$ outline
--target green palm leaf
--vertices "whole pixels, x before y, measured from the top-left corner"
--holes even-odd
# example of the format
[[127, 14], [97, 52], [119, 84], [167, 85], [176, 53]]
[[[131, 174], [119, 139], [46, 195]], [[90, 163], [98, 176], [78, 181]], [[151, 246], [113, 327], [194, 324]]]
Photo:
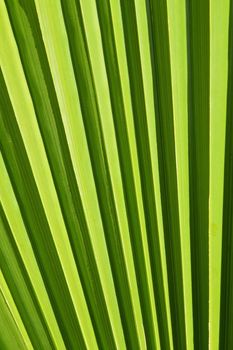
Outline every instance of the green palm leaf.
[[229, 349], [233, 348], [232, 317], [233, 313], [232, 272], [232, 30], [233, 4], [229, 0], [90, 0], [0, 0], [0, 200], [0, 349], [178, 349]]

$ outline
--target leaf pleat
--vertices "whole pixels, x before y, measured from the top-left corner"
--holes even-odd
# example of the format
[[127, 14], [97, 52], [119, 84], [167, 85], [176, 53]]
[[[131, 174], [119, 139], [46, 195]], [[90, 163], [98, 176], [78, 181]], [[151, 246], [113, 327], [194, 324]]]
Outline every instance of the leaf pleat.
[[27, 349], [27, 347], [14, 319], [12, 314], [6, 301], [0, 289], [0, 306], [1, 310], [0, 317], [0, 329], [4, 329], [5, 331], [1, 333], [0, 343], [0, 347], [3, 349], [9, 350], [13, 348], [21, 350], [23, 350]]
[[169, 292], [174, 348], [186, 348], [185, 319], [184, 306], [183, 283], [181, 253], [180, 230], [178, 198], [175, 149], [172, 91], [170, 62], [169, 41], [167, 9], [166, 0], [154, 1], [147, 1], [149, 34], [153, 80], [155, 113], [157, 137], [161, 195], [166, 255], [168, 274]]
[[0, 0], [0, 350], [47, 350], [118, 349], [205, 350], [233, 350], [233, 196], [233, 0]]
[[209, 288], [208, 255], [209, 253], [208, 246], [208, 226], [209, 222], [208, 218], [209, 208], [209, 114], [210, 84], [209, 80], [210, 76], [210, 55], [209, 32], [209, 1], [196, 0], [194, 1], [186, 0], [187, 37], [188, 67], [188, 103], [189, 145], [189, 160], [190, 216], [190, 230], [192, 281], [193, 309], [194, 335], [194, 346], [198, 348], [208, 349], [208, 310]]

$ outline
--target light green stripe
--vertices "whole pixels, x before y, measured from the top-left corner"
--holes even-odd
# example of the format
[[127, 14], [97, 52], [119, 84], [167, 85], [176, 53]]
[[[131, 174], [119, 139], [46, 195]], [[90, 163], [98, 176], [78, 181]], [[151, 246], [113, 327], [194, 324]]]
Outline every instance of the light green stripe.
[[193, 349], [193, 326], [192, 303], [191, 267], [190, 242], [189, 211], [189, 185], [188, 162], [188, 115], [187, 92], [187, 60], [186, 15], [185, 0], [167, 0], [169, 35], [171, 66], [172, 91], [174, 118], [175, 146], [176, 152], [176, 163], [177, 173], [180, 226], [182, 257], [183, 284], [184, 292], [185, 321], [187, 341], [187, 349]]
[[15, 303], [7, 284], [2, 273], [2, 271], [0, 271], [0, 287], [1, 293], [3, 296], [7, 304], [11, 314], [21, 334], [26, 347], [29, 350], [33, 350], [33, 346], [32, 345], [29, 337], [24, 325], [20, 314]]
[[212, 0], [210, 3], [210, 188], [209, 211], [209, 275], [209, 349], [217, 350], [219, 347], [220, 306], [221, 268], [222, 229], [223, 199], [224, 169], [225, 139], [226, 115], [227, 87], [228, 53], [228, 36], [229, 14], [229, 0]]
[[1, 289], [0, 290], [0, 329], [1, 329], [0, 336], [0, 345], [1, 349], [8, 350], [16, 349], [19, 350], [24, 350], [29, 347], [27, 347], [22, 336], [9, 307], [5, 299]]

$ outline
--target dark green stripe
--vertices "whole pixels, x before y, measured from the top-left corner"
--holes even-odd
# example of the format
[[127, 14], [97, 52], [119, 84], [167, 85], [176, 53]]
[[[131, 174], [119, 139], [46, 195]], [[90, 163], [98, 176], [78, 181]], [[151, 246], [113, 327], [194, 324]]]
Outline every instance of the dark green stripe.
[[178, 197], [175, 149], [174, 126], [172, 96], [171, 73], [170, 55], [168, 25], [167, 8], [166, 0], [147, 0], [147, 8], [150, 46], [152, 67], [156, 124], [159, 167], [161, 199], [165, 241], [166, 255], [168, 274], [169, 293], [174, 349], [186, 349], [185, 317], [184, 310], [183, 280], [182, 273], [181, 248]]
[[193, 308], [194, 330], [194, 346], [198, 349], [208, 349], [208, 309], [209, 295], [208, 291], [209, 287], [208, 256], [208, 228], [209, 174], [209, 103], [210, 77], [210, 55], [209, 14], [209, 0], [186, 0], [187, 12], [188, 67], [188, 112], [189, 116], [188, 120], [189, 128], [189, 172], [190, 194], [190, 219], [191, 251], [192, 283]]
[[220, 334], [219, 349], [224, 350], [233, 349], [233, 3], [231, 0], [230, 5], [229, 36], [228, 61], [228, 82], [227, 105], [226, 135], [225, 148], [225, 162], [224, 185], [223, 219], [222, 234], [223, 232], [222, 251], [221, 283], [221, 297], [220, 320]]

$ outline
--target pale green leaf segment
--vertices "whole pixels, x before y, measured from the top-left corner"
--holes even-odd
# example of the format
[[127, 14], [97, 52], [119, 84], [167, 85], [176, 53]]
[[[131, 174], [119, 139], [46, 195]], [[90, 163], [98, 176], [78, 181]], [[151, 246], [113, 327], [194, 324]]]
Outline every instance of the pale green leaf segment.
[[6, 301], [1, 291], [0, 292], [0, 307], [1, 311], [0, 316], [0, 329], [3, 330], [4, 328], [4, 332], [1, 332], [0, 342], [0, 346], [2, 349], [13, 348], [21, 350], [23, 350], [27, 349], [27, 347], [14, 319], [12, 314]]
[[188, 164], [188, 121], [187, 76], [187, 53], [186, 18], [186, 4], [185, 0], [167, 1], [168, 11], [168, 19], [171, 69], [173, 110], [174, 120], [175, 147], [176, 153], [179, 213], [180, 221], [181, 250], [182, 256], [183, 285], [184, 291], [185, 322], [187, 341], [187, 349], [193, 349], [193, 326], [192, 303], [191, 265], [190, 252], [190, 240], [189, 217], [189, 187]]
[[221, 253], [226, 254], [222, 249], [222, 228], [223, 208], [224, 166], [225, 144], [226, 118], [227, 103], [228, 59], [228, 41], [229, 19], [229, 10], [230, 0], [221, 1], [221, 2], [215, 0], [210, 2], [210, 187], [209, 210], [209, 311], [209, 348], [215, 350], [215, 349], [224, 348], [223, 343], [219, 343], [219, 337], [220, 319], [219, 315], [220, 311], [221, 263]]
[[8, 350], [23, 349], [178, 349], [233, 349], [233, 328], [232, 190], [233, 168], [232, 164], [233, 58], [233, 0], [53, 0], [0, 0], [0, 202], [0, 348]]

